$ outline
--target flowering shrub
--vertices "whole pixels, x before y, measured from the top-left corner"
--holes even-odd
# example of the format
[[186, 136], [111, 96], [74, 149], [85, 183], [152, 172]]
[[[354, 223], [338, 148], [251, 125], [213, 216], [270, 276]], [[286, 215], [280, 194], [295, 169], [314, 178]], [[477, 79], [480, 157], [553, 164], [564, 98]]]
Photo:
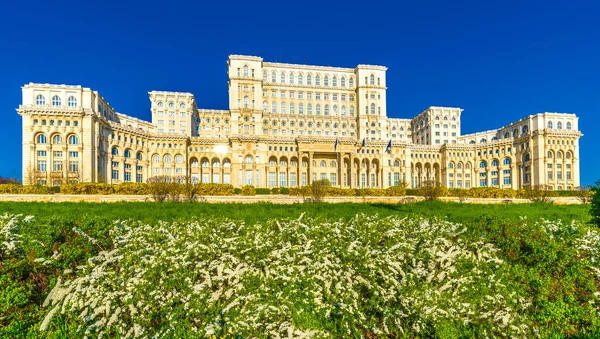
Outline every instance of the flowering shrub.
[[14, 254], [19, 251], [20, 238], [20, 234], [18, 234], [20, 222], [29, 222], [34, 219], [30, 216], [23, 218], [22, 219], [22, 215], [11, 215], [5, 214], [0, 216], [0, 261]]
[[328, 222], [300, 218], [292, 221], [273, 221], [251, 225], [218, 219], [207, 219], [151, 225], [133, 221], [117, 221], [110, 234], [115, 247], [91, 258], [74, 273], [66, 272], [47, 297], [43, 305], [51, 307], [40, 329], [45, 330], [57, 314], [64, 314], [81, 323], [84, 334], [135, 337], [171, 337], [183, 332], [193, 336], [234, 336], [251, 337], [314, 336], [323, 337], [360, 336], [364, 334], [401, 336], [416, 333], [426, 336], [432, 335], [440, 324], [468, 324], [478, 336], [529, 336], [535, 331], [526, 314], [531, 305], [530, 301], [507, 288], [509, 277], [495, 247], [483, 241], [467, 242], [463, 237], [468, 228], [445, 220], [357, 215], [348, 221]]
[[114, 190], [112, 185], [104, 183], [75, 183], [73, 184], [65, 184], [60, 186], [60, 193], [65, 194], [113, 194]]
[[0, 184], [0, 194], [52, 194], [56, 191], [51, 187], [39, 185], [23, 185], [16, 183], [9, 183], [5, 184]]
[[243, 186], [241, 190], [241, 195], [244, 196], [254, 196], [256, 195], [256, 191], [254, 187], [255, 186], [249, 185], [245, 185], [247, 186]]
[[[336, 187], [328, 187], [324, 188], [324, 196], [334, 197], [339, 196], [376, 196], [404, 196], [406, 192], [406, 188], [402, 186], [393, 186], [386, 189], [372, 188], [356, 188], [348, 189]], [[311, 186], [306, 186], [299, 188], [289, 188], [289, 195], [298, 196], [312, 196], [312, 191]]]

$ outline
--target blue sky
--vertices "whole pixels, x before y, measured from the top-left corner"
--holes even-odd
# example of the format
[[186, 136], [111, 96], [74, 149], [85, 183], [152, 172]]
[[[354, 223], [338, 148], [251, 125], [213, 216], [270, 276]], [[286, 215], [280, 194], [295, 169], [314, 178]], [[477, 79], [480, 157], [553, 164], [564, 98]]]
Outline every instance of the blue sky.
[[300, 1], [296, 2], [224, 1], [101, 1], [31, 1], [5, 2], [0, 17], [0, 89], [1, 93], [0, 108], [6, 118], [0, 128], [4, 145], [0, 176], [21, 177], [21, 120], [15, 110], [21, 102], [21, 86], [29, 82], [79, 84], [97, 90], [117, 111], [150, 120], [148, 90], [186, 91], [195, 94], [199, 108], [228, 109], [226, 61], [229, 54], [261, 55], [267, 61], [291, 62], [348, 67], [363, 63], [387, 65], [388, 117], [411, 118], [430, 105], [463, 107], [462, 134], [500, 127], [528, 115], [546, 111], [576, 113], [580, 118], [580, 128], [584, 135], [580, 149], [582, 184], [591, 184], [600, 178], [600, 162], [594, 153], [600, 142], [600, 29], [597, 23], [600, 2], [502, 1], [392, 1]]

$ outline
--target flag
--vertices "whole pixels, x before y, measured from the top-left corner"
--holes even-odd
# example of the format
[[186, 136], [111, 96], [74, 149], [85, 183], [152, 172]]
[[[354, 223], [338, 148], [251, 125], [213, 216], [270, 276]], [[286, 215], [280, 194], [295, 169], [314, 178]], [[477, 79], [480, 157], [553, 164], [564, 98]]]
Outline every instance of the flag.
[[366, 143], [366, 139], [364, 137], [361, 146], [360, 144], [358, 151], [360, 151], [364, 146], [365, 148]]
[[391, 153], [392, 143], [392, 141], [390, 140], [387, 146], [386, 145], [386, 149], [385, 152], [387, 153]]
[[334, 151], [338, 150], [337, 149], [337, 147], [339, 143], [339, 139], [337, 137], [336, 140], [334, 144]]

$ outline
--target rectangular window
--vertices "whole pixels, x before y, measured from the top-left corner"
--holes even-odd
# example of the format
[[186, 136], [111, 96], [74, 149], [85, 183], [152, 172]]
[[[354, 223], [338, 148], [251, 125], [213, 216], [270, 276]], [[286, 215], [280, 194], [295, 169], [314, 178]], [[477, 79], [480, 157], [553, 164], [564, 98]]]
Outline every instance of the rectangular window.
[[363, 189], [366, 185], [366, 175], [367, 174], [363, 173], [361, 175], [361, 187], [363, 187]]
[[242, 186], [243, 184], [243, 172], [240, 168], [240, 170], [238, 170], [238, 177], [239, 175], [238, 182], [239, 186]]
[[46, 172], [46, 160], [38, 160], [38, 163], [37, 170], [42, 172]]
[[202, 173], [202, 183], [208, 183], [210, 182], [210, 178], [208, 173], [204, 173], [203, 175]]
[[218, 173], [213, 173], [213, 183], [219, 184], [221, 183], [220, 180], [220, 174]]
[[337, 175], [335, 173], [331, 173], [330, 176], [330, 180], [331, 186], [336, 186], [337, 184]]
[[127, 171], [126, 171], [124, 175], [124, 180], [129, 182], [130, 180], [131, 182], [131, 172]]
[[230, 184], [230, 174], [224, 174], [223, 177], [223, 183], [226, 184]]
[[69, 157], [72, 158], [78, 158], [78, 152], [76, 151], [70, 151], [69, 153]]
[[57, 160], [53, 161], [53, 171], [57, 172], [61, 172], [62, 170], [62, 161], [55, 161]]
[[480, 187], [484, 187], [487, 186], [487, 180], [485, 179], [480, 179]]
[[492, 186], [497, 186], [498, 184], [498, 178], [492, 178], [491, 181]]
[[562, 171], [557, 171], [557, 180], [562, 180]]
[[568, 171], [566, 173], [566, 178], [567, 180], [571, 180], [571, 173], [572, 172]]
[[552, 171], [548, 171], [547, 173], [547, 177], [548, 179], [552, 179], [553, 177]]
[[280, 187], [285, 187], [287, 186], [287, 182], [286, 173], [284, 172], [280, 172], [279, 175], [279, 183]]
[[62, 157], [62, 151], [54, 151], [53, 154], [54, 157]]
[[246, 185], [252, 185], [252, 181], [253, 175], [252, 170], [246, 170]]
[[400, 181], [400, 173], [396, 172], [394, 174], [394, 180], [393, 182], [394, 186], [398, 186]]
[[269, 172], [269, 187], [274, 187], [276, 183], [275, 172]]
[[112, 179], [114, 180], [118, 180], [119, 178], [119, 171], [117, 170], [112, 170]]
[[138, 183], [142, 183], [143, 181], [143, 175], [141, 173], [137, 173], [136, 176], [136, 182]]
[[38, 157], [45, 157], [47, 154], [47, 152], [45, 151], [38, 151], [37, 154]]
[[[260, 183], [260, 171], [258, 170], [256, 170], [255, 177], [255, 185], [258, 187]], [[258, 160], [257, 161], [258, 163]]]
[[504, 179], [503, 183], [506, 185], [510, 185], [511, 183], [511, 177], [504, 177]]
[[306, 173], [302, 173], [301, 176], [302, 183], [301, 184], [302, 186], [306, 186], [307, 184], [307, 175]]

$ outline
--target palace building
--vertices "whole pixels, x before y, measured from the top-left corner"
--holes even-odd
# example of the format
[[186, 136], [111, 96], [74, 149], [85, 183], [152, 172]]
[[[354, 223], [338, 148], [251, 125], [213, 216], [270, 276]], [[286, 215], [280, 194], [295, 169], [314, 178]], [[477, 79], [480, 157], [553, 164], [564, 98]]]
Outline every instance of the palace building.
[[152, 121], [148, 122], [118, 112], [97, 92], [85, 87], [31, 83], [22, 87], [22, 103], [16, 111], [22, 116], [23, 166], [23, 183], [28, 184], [59, 185], [66, 182], [144, 182], [152, 176], [163, 175], [178, 177], [190, 175], [194, 182], [231, 184], [237, 187], [252, 185], [256, 187], [295, 187], [308, 185], [314, 180], [329, 179], [332, 185], [345, 188], [364, 187], [386, 188], [404, 182], [416, 189], [426, 180], [435, 180], [449, 188], [494, 187], [515, 189], [536, 185], [547, 185], [557, 190], [570, 190], [580, 185], [578, 117], [574, 114], [556, 113], [534, 114], [497, 129], [461, 135], [461, 108], [431, 106], [411, 119], [389, 118], [386, 105], [386, 67], [369, 65], [346, 68], [265, 62], [261, 57], [232, 55], [228, 59], [229, 110], [199, 109], [192, 93], [149, 91]]

